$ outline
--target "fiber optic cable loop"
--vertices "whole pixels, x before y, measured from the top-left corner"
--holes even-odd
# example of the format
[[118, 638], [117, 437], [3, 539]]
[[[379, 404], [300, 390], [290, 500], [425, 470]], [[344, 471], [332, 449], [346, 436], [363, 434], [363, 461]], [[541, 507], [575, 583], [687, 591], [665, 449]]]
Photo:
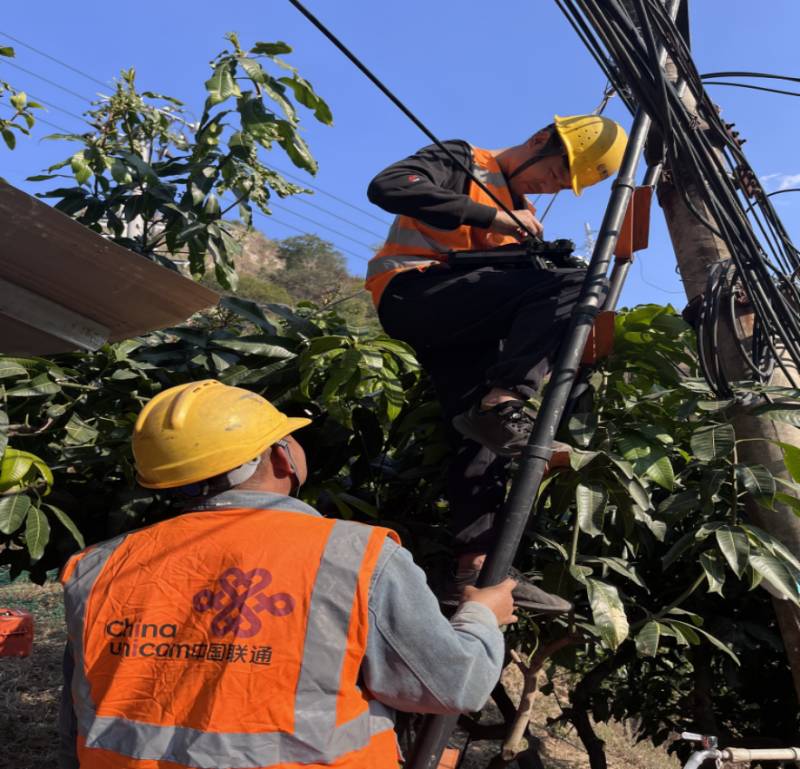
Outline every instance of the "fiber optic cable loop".
[[500, 200], [473, 172], [471, 168], [462, 163], [382, 82], [317, 18], [297, 0], [288, 1], [302, 14], [326, 37], [407, 117], [441, 150], [442, 150], [457, 167], [468, 175], [471, 180], [496, 203], [499, 208], [509, 215], [514, 223], [533, 238], [537, 239], [538, 235], [526, 226], [504, 202]]

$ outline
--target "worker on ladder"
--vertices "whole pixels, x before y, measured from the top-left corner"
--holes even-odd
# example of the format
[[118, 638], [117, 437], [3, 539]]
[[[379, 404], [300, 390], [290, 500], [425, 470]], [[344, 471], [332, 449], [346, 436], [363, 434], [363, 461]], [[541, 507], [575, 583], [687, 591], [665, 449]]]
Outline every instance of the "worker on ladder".
[[[429, 146], [381, 171], [370, 183], [368, 199], [396, 217], [383, 247], [369, 263], [365, 287], [371, 292], [383, 328], [392, 336], [410, 344], [434, 382], [446, 420], [457, 430], [455, 457], [449, 469], [448, 494], [455, 531], [459, 567], [442, 603], [457, 604], [464, 587], [475, 583], [486, 554], [492, 546], [505, 494], [510, 461], [526, 445], [537, 413], [529, 401], [541, 393], [585, 276], [584, 269], [543, 269], [505, 270], [490, 266], [465, 272], [451, 270], [446, 263], [448, 251], [487, 250], [542, 235], [543, 229], [525, 195], [571, 189], [578, 196], [583, 189], [613, 175], [619, 168], [627, 138], [621, 126], [608, 118], [592, 115], [560, 117], [519, 145], [496, 150], [480, 149], [460, 140]], [[516, 572], [515, 604], [537, 612], [556, 614], [570, 610], [570, 603], [547, 593]], [[475, 180], [479, 180], [514, 216], [503, 210]]]
[[167, 389], [145, 405], [134, 427], [133, 448], [139, 484], [167, 494], [161, 522], [92, 546], [74, 556], [62, 570], [68, 635], [61, 723], [60, 769], [143, 769], [150, 767], [209, 769], [303, 767], [398, 769], [392, 710], [435, 713], [457, 713], [481, 709], [499, 677], [505, 651], [499, 625], [514, 621], [511, 580], [487, 589], [471, 589], [450, 621], [445, 618], [421, 571], [390, 529], [325, 518], [295, 497], [307, 474], [305, 453], [293, 434], [310, 420], [287, 417], [259, 395], [209, 379]]

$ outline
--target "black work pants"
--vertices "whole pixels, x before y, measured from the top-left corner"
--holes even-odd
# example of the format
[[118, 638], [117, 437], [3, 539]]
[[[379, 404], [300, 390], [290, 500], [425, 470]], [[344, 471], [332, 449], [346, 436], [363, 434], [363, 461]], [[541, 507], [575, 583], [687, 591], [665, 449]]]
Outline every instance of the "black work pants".
[[[409, 343], [434, 383], [449, 428], [452, 418], [482, 398], [494, 386], [511, 389], [526, 397], [540, 391], [550, 370], [586, 273], [579, 269], [554, 270], [481, 268], [473, 271], [452, 270], [444, 264], [422, 271], [412, 270], [398, 274], [389, 282], [378, 307], [379, 320], [389, 335]], [[472, 441], [463, 438], [451, 429], [457, 452], [448, 473], [448, 491], [457, 549], [461, 553], [488, 552], [496, 535], [508, 477], [509, 460]]]

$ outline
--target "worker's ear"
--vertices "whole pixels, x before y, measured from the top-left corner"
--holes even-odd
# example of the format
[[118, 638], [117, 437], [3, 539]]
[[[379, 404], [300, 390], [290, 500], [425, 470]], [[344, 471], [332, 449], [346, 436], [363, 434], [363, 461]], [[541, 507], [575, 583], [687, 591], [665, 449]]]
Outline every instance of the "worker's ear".
[[284, 440], [278, 440], [272, 448], [270, 457], [272, 464], [274, 474], [276, 478], [283, 478], [291, 476], [297, 476], [297, 469], [287, 442]]
[[276, 478], [287, 478], [291, 475], [295, 475], [294, 462], [291, 455], [287, 449], [285, 441], [278, 441], [272, 448], [269, 456], [269, 460], [272, 465], [272, 471]]
[[536, 132], [527, 140], [526, 144], [531, 151], [537, 151], [546, 145], [550, 139], [552, 134], [553, 126], [548, 126]]

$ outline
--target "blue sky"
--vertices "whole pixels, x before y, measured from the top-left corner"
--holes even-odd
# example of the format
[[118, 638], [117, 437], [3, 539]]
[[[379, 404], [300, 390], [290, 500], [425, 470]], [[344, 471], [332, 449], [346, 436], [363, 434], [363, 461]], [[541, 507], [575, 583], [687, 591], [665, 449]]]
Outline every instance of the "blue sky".
[[[259, 220], [260, 229], [276, 239], [309, 231], [331, 241], [345, 253], [352, 273], [362, 273], [371, 247], [380, 243], [390, 216], [368, 204], [364, 193], [371, 177], [385, 166], [429, 141], [285, 0], [242, 0], [229, 4], [199, 0], [191, 3], [139, 0], [135, 6], [91, 0], [69, 4], [31, 0], [4, 7], [0, 30], [103, 81], [111, 81], [121, 68], [136, 66], [140, 87], [176, 96], [200, 113], [210, 58], [224, 46], [223, 33], [235, 30], [247, 47], [257, 40], [284, 40], [296, 49], [287, 57], [332, 106], [334, 127], [320, 126], [308, 114], [304, 133], [321, 167], [314, 184], [357, 208], [318, 193], [308, 202], [280, 201], [273, 220]], [[436, 2], [426, 1], [308, 0], [308, 5], [441, 139], [462, 138], [487, 148], [512, 145], [551, 120], [554, 113], [565, 115], [591, 111], [597, 106], [605, 79], [552, 1], [534, 0]], [[800, 24], [800, 2], [780, 0], [755, 5], [747, 0], [694, 0], [691, 6], [692, 43], [700, 71], [749, 70], [797, 75], [796, 32]], [[800, 183], [800, 159], [796, 150], [800, 110], [799, 99], [719, 86], [712, 91], [724, 114], [748, 140], [745, 151], [769, 190]], [[43, 117], [62, 128], [80, 131], [79, 115], [102, 88], [88, 79], [0, 35], [0, 45], [14, 44], [17, 64], [51, 83], [0, 62], [0, 76], [53, 105]], [[684, 299], [660, 209], [654, 204], [650, 248], [638, 257], [622, 299], [623, 305], [651, 301], [683, 304]], [[46, 188], [24, 179], [72, 153], [69, 144], [40, 140], [55, 129], [42, 123], [13, 153], [0, 149], [0, 175], [30, 192]], [[569, 237], [582, 244], [585, 226], [598, 227], [611, 186], [604, 184], [589, 190], [579, 199], [562, 192], [545, 222], [547, 238]], [[774, 198], [790, 234], [799, 239], [800, 194]], [[629, 126], [630, 117], [614, 100], [606, 113]], [[277, 151], [268, 158], [277, 167], [295, 171]]]

